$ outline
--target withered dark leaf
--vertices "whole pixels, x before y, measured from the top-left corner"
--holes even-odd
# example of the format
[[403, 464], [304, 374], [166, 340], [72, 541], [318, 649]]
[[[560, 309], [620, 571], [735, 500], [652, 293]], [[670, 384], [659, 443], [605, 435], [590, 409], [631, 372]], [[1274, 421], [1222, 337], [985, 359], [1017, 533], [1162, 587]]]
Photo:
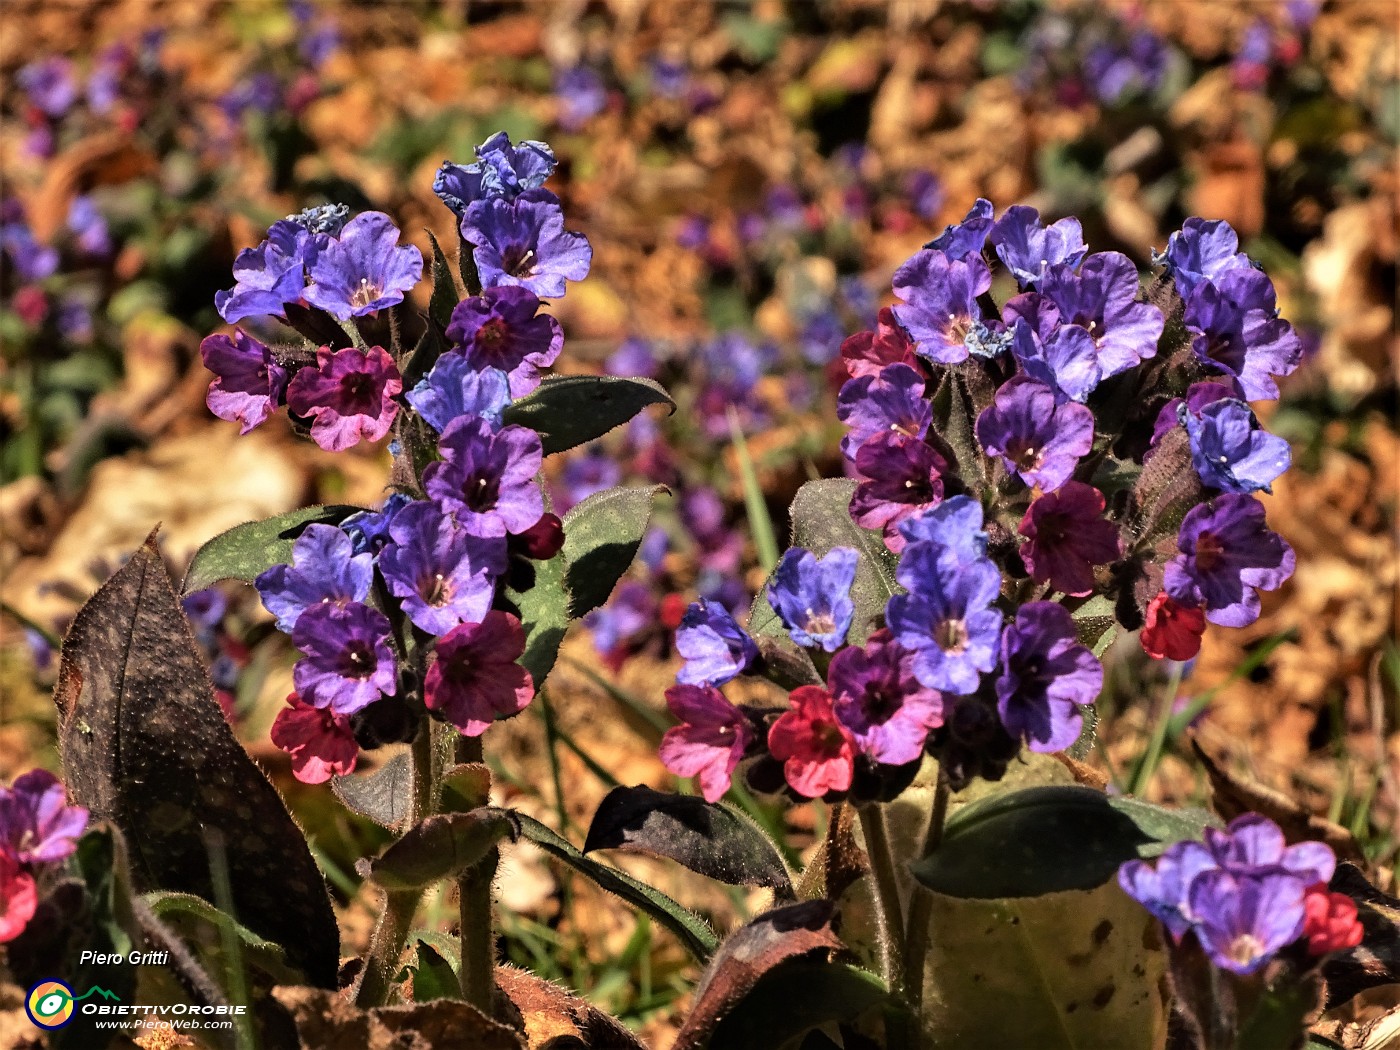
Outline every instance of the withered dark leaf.
[[396, 755], [381, 767], [370, 773], [335, 776], [331, 783], [333, 793], [351, 810], [387, 828], [394, 829], [406, 821], [411, 811], [412, 797], [412, 769], [407, 752]]
[[1329, 956], [1321, 967], [1326, 987], [1326, 1006], [1328, 1010], [1346, 1003], [1366, 989], [1382, 985], [1400, 983], [1400, 899], [1387, 895], [1371, 885], [1359, 868], [1349, 863], [1341, 863], [1328, 886], [1331, 891], [1345, 894], [1355, 902], [1364, 931], [1362, 942], [1355, 947]]
[[271, 993], [293, 1019], [301, 1050], [430, 1050], [451, 1047], [455, 1050], [527, 1050], [523, 1038], [505, 1025], [499, 1024], [468, 1003], [443, 998], [426, 1003], [361, 1010], [336, 992], [293, 986], [279, 986]]
[[335, 988], [339, 949], [338, 931], [325, 884], [303, 837], [275, 789], [242, 748], [225, 722], [199, 651], [156, 548], [154, 533], [79, 611], [64, 642], [55, 699], [60, 715], [59, 740], [66, 782], [75, 801], [120, 827], [128, 843], [133, 880], [140, 891], [168, 890], [215, 901], [206, 834], [220, 832], [225, 842], [235, 920], [280, 946], [313, 984]]

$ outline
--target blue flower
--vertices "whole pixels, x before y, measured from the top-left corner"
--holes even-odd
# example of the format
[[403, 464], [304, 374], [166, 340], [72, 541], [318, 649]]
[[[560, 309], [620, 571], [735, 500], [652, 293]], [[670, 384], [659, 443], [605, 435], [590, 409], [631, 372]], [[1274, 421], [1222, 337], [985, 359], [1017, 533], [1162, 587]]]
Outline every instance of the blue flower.
[[454, 420], [463, 416], [476, 416], [486, 419], [494, 430], [500, 428], [504, 409], [511, 403], [509, 380], [506, 373], [496, 368], [475, 369], [460, 353], [446, 353], [439, 358], [430, 372], [406, 395], [406, 399], [430, 426], [440, 433]]
[[1071, 217], [1063, 218], [1048, 227], [1042, 227], [1037, 209], [1024, 206], [1012, 206], [991, 228], [987, 239], [995, 248], [997, 255], [1017, 279], [1022, 288], [1033, 287], [1045, 276], [1050, 267], [1061, 265], [1077, 267], [1087, 252], [1079, 219]]
[[748, 669], [758, 655], [758, 649], [751, 637], [741, 628], [723, 605], [703, 599], [690, 605], [676, 632], [675, 641], [676, 649], [687, 662], [677, 675], [677, 681], [683, 684], [719, 686], [731, 680]]
[[379, 556], [380, 569], [390, 590], [402, 600], [403, 611], [417, 628], [440, 637], [461, 623], [481, 623], [490, 610], [495, 592], [495, 579], [506, 567], [506, 545], [503, 537], [483, 538], [466, 533], [452, 516], [432, 502], [414, 502], [400, 510], [390, 526], [391, 541]]
[[310, 524], [293, 544], [293, 563], [273, 566], [258, 576], [254, 582], [264, 605], [275, 617], [278, 629], [289, 634], [307, 609], [324, 605], [344, 607], [347, 603], [367, 601], [373, 574], [372, 556], [366, 553], [354, 554], [350, 537], [336, 527], [324, 524]]
[[806, 647], [818, 647], [832, 653], [843, 644], [854, 617], [854, 604], [850, 596], [859, 555], [853, 548], [835, 547], [819, 560], [811, 551], [800, 548], [790, 548], [782, 557], [767, 588], [769, 601], [797, 644]]
[[323, 234], [333, 237], [338, 237], [350, 217], [350, 210], [346, 204], [327, 204], [307, 208], [300, 212], [287, 217], [286, 221], [294, 223], [314, 234]]
[[566, 293], [566, 279], [577, 281], [586, 277], [592, 262], [592, 250], [585, 235], [564, 230], [564, 215], [558, 200], [546, 190], [528, 190], [512, 201], [500, 197], [481, 199], [469, 204], [461, 224], [462, 237], [473, 246], [473, 255], [484, 287], [518, 284], [541, 298], [560, 298]]
[[1184, 403], [1178, 407], [1179, 420], [1187, 428], [1193, 463], [1203, 484], [1226, 492], [1249, 493], [1262, 490], [1269, 493], [1272, 482], [1288, 468], [1292, 456], [1287, 441], [1260, 428], [1253, 412], [1245, 402], [1231, 398], [1212, 402], [1195, 415]]
[[[946, 546], [936, 538], [909, 542], [901, 555], [897, 578], [911, 593], [893, 596], [887, 604], [886, 620], [897, 642], [915, 653], [914, 674], [927, 687], [962, 696], [977, 691], [981, 673], [994, 667], [1001, 635], [1002, 614], [991, 606], [1000, 593], [1001, 575], [995, 564], [984, 556], [969, 560], [966, 556], [969, 544], [965, 537], [955, 537], [953, 546]], [[950, 500], [915, 520], [926, 521]]]
[[387, 497], [379, 511], [362, 511], [347, 517], [340, 527], [351, 538], [353, 554], [367, 553], [376, 554], [389, 542], [389, 529], [398, 512], [413, 501], [403, 493], [394, 492]]
[[902, 302], [893, 307], [895, 316], [914, 341], [919, 354], [937, 363], [954, 364], [968, 357], [966, 341], [975, 323], [983, 320], [977, 298], [990, 289], [991, 274], [979, 254], [970, 254], [963, 259], [935, 250], [924, 249], [899, 267], [893, 278], [893, 291]]
[[928, 243], [925, 247], [945, 254], [948, 258], [958, 260], [980, 253], [993, 225], [993, 204], [988, 200], [979, 197], [961, 223], [949, 225], [938, 237]]
[[1173, 278], [1177, 289], [1183, 299], [1188, 299], [1200, 284], [1215, 282], [1230, 270], [1252, 268], [1249, 257], [1239, 251], [1238, 236], [1228, 222], [1191, 217], [1187, 219], [1180, 230], [1171, 234], [1166, 251], [1154, 256], [1154, 262], [1164, 265]]
[[959, 495], [945, 500], [937, 506], [901, 523], [900, 530], [907, 543], [931, 543], [953, 552], [959, 561], [972, 562], [985, 557], [988, 543], [988, 535], [983, 528], [983, 507], [977, 500], [965, 495]]
[[403, 301], [404, 296], [422, 277], [422, 254], [415, 246], [398, 246], [400, 232], [388, 216], [380, 212], [365, 212], [350, 220], [341, 231], [339, 238], [331, 241], [320, 251], [310, 267], [311, 284], [305, 290], [305, 299], [341, 321], [372, 313]]
[[493, 196], [513, 200], [525, 191], [539, 189], [553, 173], [557, 164], [554, 153], [546, 143], [532, 140], [524, 140], [513, 146], [507, 133], [502, 130], [474, 149], [478, 160], [465, 166], [444, 161], [434, 178], [433, 191], [461, 220], [470, 204]]
[[248, 317], [281, 316], [286, 304], [300, 299], [306, 290], [305, 268], [315, 261], [320, 248], [317, 238], [304, 227], [293, 221], [283, 220], [273, 224], [266, 238], [257, 247], [242, 250], [234, 261], [233, 272], [236, 282], [233, 288], [215, 293], [215, 307], [226, 322], [233, 323]]

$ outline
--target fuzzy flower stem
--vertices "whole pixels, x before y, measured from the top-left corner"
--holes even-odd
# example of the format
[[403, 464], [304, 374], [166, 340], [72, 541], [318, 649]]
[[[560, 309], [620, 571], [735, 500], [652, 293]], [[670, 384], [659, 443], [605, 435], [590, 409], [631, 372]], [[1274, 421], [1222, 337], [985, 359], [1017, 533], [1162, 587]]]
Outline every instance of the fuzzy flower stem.
[[[355, 990], [355, 1002], [362, 1010], [383, 1005], [387, 1002], [400, 966], [400, 959], [422, 894], [421, 890], [385, 891], [382, 911], [373, 931], [369, 950]], [[414, 826], [433, 811], [438, 789], [438, 777], [435, 773], [431, 727], [425, 718], [412, 745], [413, 807], [408, 826]]]
[[856, 807], [865, 840], [866, 849], [874, 878], [876, 892], [874, 898], [880, 935], [881, 965], [888, 988], [897, 996], [902, 993], [905, 945], [905, 930], [899, 897], [894, 858], [886, 829], [884, 811], [878, 803]]
[[353, 317], [338, 322], [339, 326], [344, 330], [351, 340], [353, 346], [358, 349], [365, 350], [368, 346]]
[[[933, 894], [915, 880], [912, 891], [905, 942], [904, 979], [905, 999], [913, 1016], [918, 1019], [922, 1006], [926, 963], [929, 950], [928, 940], [933, 901]], [[918, 857], [926, 857], [939, 848], [943, 835], [950, 794], [948, 779], [940, 768], [924, 842]]]
[[[492, 886], [499, 858], [499, 851], [493, 848], [481, 862], [466, 871], [458, 880], [461, 964], [460, 981], [463, 998], [489, 1016], [493, 1016], [494, 980], [495, 959]], [[482, 737], [458, 736], [455, 757], [458, 763], [482, 763], [484, 759]], [[489, 799], [474, 800], [484, 806]]]

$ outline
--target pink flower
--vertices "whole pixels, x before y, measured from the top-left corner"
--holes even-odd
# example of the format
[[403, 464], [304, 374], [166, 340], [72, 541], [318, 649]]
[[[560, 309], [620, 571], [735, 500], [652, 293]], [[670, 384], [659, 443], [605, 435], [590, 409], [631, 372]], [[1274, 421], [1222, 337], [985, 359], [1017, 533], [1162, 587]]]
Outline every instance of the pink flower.
[[1078, 481], [1068, 481], [1054, 491], [1040, 496], [1033, 501], [1018, 530], [1027, 541], [1021, 548], [1022, 558], [1034, 579], [1072, 596], [1088, 596], [1094, 589], [1093, 567], [1117, 560], [1120, 552], [1118, 532], [1114, 524], [1101, 516], [1105, 508], [1105, 499], [1097, 489]]
[[0, 851], [0, 943], [9, 942], [20, 935], [35, 912], [37, 905], [37, 894], [34, 880], [30, 874], [23, 870], [13, 855], [6, 851]]
[[493, 609], [480, 624], [465, 623], [453, 628], [436, 643], [437, 658], [426, 674], [425, 703], [429, 709], [439, 711], [466, 736], [480, 736], [499, 717], [509, 717], [524, 709], [535, 694], [531, 673], [515, 662], [525, 651], [525, 633], [520, 621], [512, 615]]
[[753, 737], [753, 732], [742, 712], [713, 687], [679, 684], [665, 691], [668, 707], [681, 724], [666, 731], [659, 749], [659, 755], [664, 765], [677, 776], [697, 778], [706, 802], [716, 803], [728, 790], [733, 772]]
[[346, 775], [355, 768], [359, 749], [348, 717], [337, 713], [330, 708], [317, 708], [306, 703], [294, 692], [287, 697], [288, 706], [279, 712], [270, 731], [272, 742], [291, 756], [293, 772], [297, 779], [308, 784], [324, 783], [334, 775]]
[[300, 368], [287, 388], [287, 404], [292, 413], [314, 419], [310, 434], [319, 446], [328, 451], [342, 451], [364, 440], [376, 441], [386, 436], [398, 410], [398, 405], [391, 399], [402, 391], [402, 380], [392, 358], [382, 347], [371, 347], [365, 352], [351, 347], [332, 352], [327, 346], [317, 350], [317, 366]]
[[1205, 614], [1203, 609], [1182, 605], [1163, 591], [1151, 600], [1145, 615], [1145, 624], [1139, 637], [1145, 652], [1154, 659], [1190, 660], [1199, 652], [1205, 628]]
[[789, 784], [802, 795], [815, 798], [832, 791], [844, 791], [850, 787], [853, 775], [855, 748], [851, 735], [836, 719], [831, 694], [817, 686], [801, 686], [789, 695], [791, 707], [770, 727], [768, 739], [769, 749], [774, 757], [784, 762], [784, 773]]

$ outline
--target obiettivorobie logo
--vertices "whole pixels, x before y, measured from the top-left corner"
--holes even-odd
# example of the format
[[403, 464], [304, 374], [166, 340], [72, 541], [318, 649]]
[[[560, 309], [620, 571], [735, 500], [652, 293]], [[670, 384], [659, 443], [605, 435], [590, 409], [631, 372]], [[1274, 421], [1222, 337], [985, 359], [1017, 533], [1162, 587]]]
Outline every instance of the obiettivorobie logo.
[[77, 1011], [75, 1005], [94, 996], [98, 996], [110, 1002], [120, 1000], [116, 994], [99, 986], [92, 986], [81, 995], [75, 995], [71, 988], [62, 981], [48, 979], [38, 983], [30, 989], [25, 1002], [26, 1011], [31, 1021], [38, 1027], [51, 1030], [61, 1028], [72, 1021]]

